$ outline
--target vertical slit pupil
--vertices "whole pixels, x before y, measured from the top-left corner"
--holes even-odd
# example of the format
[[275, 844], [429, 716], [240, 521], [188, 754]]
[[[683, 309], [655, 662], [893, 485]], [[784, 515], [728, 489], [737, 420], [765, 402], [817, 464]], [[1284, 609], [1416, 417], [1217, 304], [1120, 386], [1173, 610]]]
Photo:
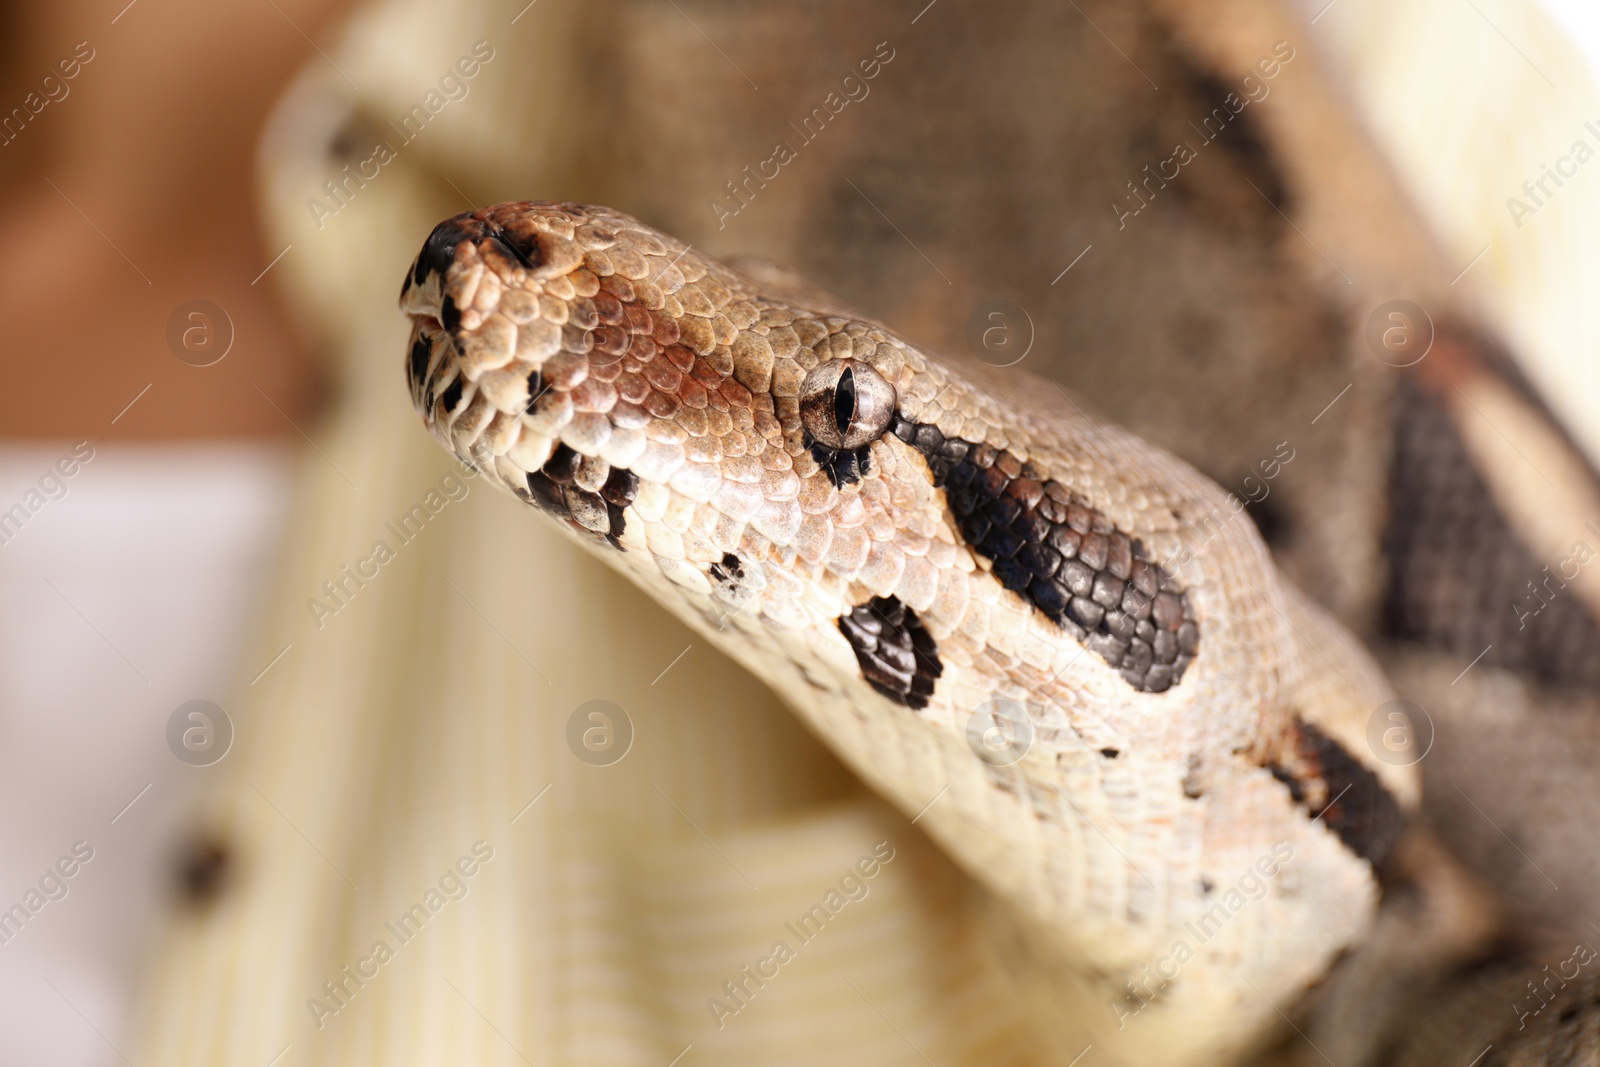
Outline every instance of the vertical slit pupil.
[[847, 436], [855, 415], [856, 407], [856, 393], [852, 368], [845, 367], [836, 385], [834, 399], [836, 425], [841, 438]]

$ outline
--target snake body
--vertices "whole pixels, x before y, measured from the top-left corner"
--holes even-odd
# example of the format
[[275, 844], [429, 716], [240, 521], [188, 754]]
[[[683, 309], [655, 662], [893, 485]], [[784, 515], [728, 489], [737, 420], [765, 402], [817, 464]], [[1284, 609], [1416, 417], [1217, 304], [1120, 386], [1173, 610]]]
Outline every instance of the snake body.
[[406, 277], [399, 303], [413, 323], [407, 370], [412, 399], [428, 428], [445, 447], [554, 521], [775, 688], [862, 778], [902, 810], [1035, 932], [1035, 954], [1057, 961], [1051, 983], [1060, 1017], [1112, 1056], [1174, 1064], [1215, 1062], [1251, 1047], [1374, 921], [1382, 863], [1418, 793], [1412, 772], [1372, 759], [1364, 737], [1369, 715], [1392, 695], [1356, 643], [1278, 578], [1256, 532], [1216, 486], [1170, 455], [1086, 413], [1072, 398], [1020, 373], [935, 356], [841, 305], [721, 264], [623, 214], [602, 207], [525, 201], [462, 214], [436, 226]]

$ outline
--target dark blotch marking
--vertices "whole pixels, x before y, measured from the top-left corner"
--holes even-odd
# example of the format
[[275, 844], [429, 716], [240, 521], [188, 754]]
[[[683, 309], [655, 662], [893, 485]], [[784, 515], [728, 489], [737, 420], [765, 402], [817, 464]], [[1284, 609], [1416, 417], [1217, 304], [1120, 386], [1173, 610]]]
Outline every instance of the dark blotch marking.
[[583, 457], [565, 443], [558, 443], [542, 469], [544, 473], [557, 483], [564, 485], [570, 485], [574, 483]]
[[619, 539], [625, 529], [624, 509], [636, 499], [640, 485], [639, 477], [625, 468], [613, 467], [600, 491], [600, 495], [606, 506], [609, 523], [607, 539], [621, 551]]
[[440, 393], [439, 402], [443, 404], [444, 409], [447, 414], [453, 414], [455, 409], [461, 398], [463, 391], [462, 379], [458, 376]]
[[944, 436], [937, 427], [897, 417], [890, 432], [922, 453], [963, 538], [973, 550], [991, 561], [993, 574], [1004, 586], [1029, 600], [1037, 609], [1101, 657], [1138, 691], [1161, 692], [1178, 683], [1198, 652], [1199, 626], [1184, 589], [1157, 564], [1145, 558], [1141, 544], [1115, 528], [1107, 518], [1062, 484], [1049, 479], [1033, 465], [990, 446]]
[[532, 229], [521, 232], [512, 232], [495, 226], [490, 237], [526, 269], [531, 269], [542, 263], [542, 255]]
[[[1390, 577], [1383, 619], [1387, 636], [1457, 655], [1464, 663], [1475, 658], [1551, 686], [1587, 692], [1600, 685], [1600, 622], [1573, 588], [1565, 588], [1560, 575], [1564, 560], [1539, 560], [1511, 526], [1471, 456], [1445, 404], [1410, 379], [1399, 386], [1389, 498], [1391, 516], [1383, 539]], [[1592, 549], [1597, 544], [1586, 532], [1580, 539]], [[1520, 379], [1506, 375], [1515, 389]], [[1565, 563], [1569, 575], [1578, 567]]]
[[186, 903], [195, 906], [202, 906], [210, 903], [218, 897], [228, 881], [233, 867], [231, 851], [220, 841], [206, 836], [189, 841], [177, 858], [175, 872], [179, 894]]
[[608, 502], [620, 507], [626, 507], [636, 499], [640, 485], [640, 479], [632, 472], [624, 468], [612, 468], [601, 490], [602, 497]]
[[1378, 869], [1405, 827], [1405, 815], [1398, 803], [1373, 772], [1352, 756], [1341, 744], [1310, 723], [1297, 720], [1287, 752], [1266, 768], [1286, 786], [1295, 802], [1304, 806], [1310, 819], [1319, 819], [1352, 851]]
[[1194, 70], [1194, 75], [1199, 96], [1213, 109], [1201, 119], [1206, 135], [1219, 146], [1233, 163], [1277, 210], [1287, 215], [1294, 213], [1287, 182], [1270, 149], [1257, 121], [1257, 110], [1247, 104], [1235, 113], [1223, 103], [1229, 95], [1244, 99], [1239, 90], [1224, 83], [1209, 71]]
[[460, 312], [452, 296], [446, 295], [443, 300], [441, 306], [441, 322], [446, 330], [451, 334], [455, 334], [460, 326], [461, 318]]
[[409, 380], [414, 390], [419, 389], [427, 371], [431, 355], [431, 340], [425, 335], [419, 335], [413, 343], [409, 357]]
[[870, 472], [870, 444], [854, 450], [837, 450], [815, 441], [807, 432], [804, 436], [804, 443], [819, 466], [828, 476], [835, 487], [840, 488], [860, 481], [863, 476]]
[[476, 236], [482, 225], [468, 212], [440, 222], [430, 234], [416, 260], [411, 276], [413, 284], [420, 285], [430, 272], [437, 272], [442, 277], [453, 262], [456, 245], [462, 241], [472, 239]]
[[1120, 756], [1119, 749], [1107, 747], [1099, 750], [1100, 754], [1105, 758], [1113, 760]]
[[736, 584], [744, 575], [742, 564], [738, 557], [732, 553], [725, 553], [720, 562], [710, 565], [709, 572], [713, 579], [721, 583], [731, 585]]
[[421, 285], [430, 273], [437, 273], [442, 280], [453, 263], [457, 246], [464, 241], [478, 242], [480, 253], [492, 246], [526, 269], [532, 269], [544, 262], [534, 228], [517, 214], [525, 205], [513, 204], [502, 206], [509, 213], [509, 228], [500, 225], [495, 218], [498, 209], [461, 213], [438, 224], [429, 235], [402, 286], [402, 299], [412, 285]]
[[542, 471], [528, 472], [526, 478], [531, 502], [535, 504], [548, 513], [565, 518], [567, 513], [560, 485]]
[[525, 415], [534, 413], [538, 400], [549, 388], [543, 379], [540, 371], [536, 369], [530, 373], [527, 380], [529, 399], [524, 411]]
[[602, 539], [618, 550], [623, 550], [619, 540], [625, 528], [624, 510], [637, 496], [640, 481], [632, 472], [622, 468], [612, 468], [599, 493], [590, 492], [575, 484], [583, 456], [563, 443], [558, 443], [542, 468], [526, 476], [527, 488], [524, 498], [548, 514], [564, 521], [571, 527], [587, 535]]
[[919, 621], [915, 613], [894, 597], [875, 597], [838, 618], [839, 628], [853, 648], [865, 679], [878, 692], [896, 702], [914, 709], [926, 707], [942, 668], [935, 641]]

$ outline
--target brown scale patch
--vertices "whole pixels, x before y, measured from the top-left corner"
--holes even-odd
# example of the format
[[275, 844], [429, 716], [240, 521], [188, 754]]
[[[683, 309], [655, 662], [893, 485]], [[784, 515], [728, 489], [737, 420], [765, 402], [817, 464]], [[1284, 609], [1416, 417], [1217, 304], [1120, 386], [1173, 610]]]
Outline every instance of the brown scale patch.
[[[618, 425], [641, 426], [651, 419], [672, 422], [685, 432], [684, 451], [693, 459], [716, 462], [722, 455], [721, 439], [734, 429], [751, 429], [751, 393], [686, 344], [681, 322], [641, 304], [630, 281], [614, 273], [599, 277], [593, 297], [577, 299], [572, 321], [583, 324], [581, 352], [562, 351], [529, 375], [530, 413], [545, 396], [566, 396], [577, 410], [604, 412]], [[621, 550], [619, 539], [625, 527], [624, 510], [638, 494], [639, 478], [627, 469], [613, 468], [598, 492], [578, 485], [583, 456], [561, 442], [540, 470], [528, 474], [525, 499], [582, 532], [603, 539]], [[609, 268], [602, 254], [590, 253], [586, 260], [593, 267]], [[741, 440], [760, 446], [755, 434], [747, 434]]]
[[942, 673], [936, 642], [921, 623], [915, 612], [892, 597], [874, 597], [838, 619], [839, 629], [852, 646], [865, 679], [876, 691], [896, 702], [914, 709], [926, 708], [934, 689], [935, 681]]
[[625, 528], [624, 510], [637, 497], [639, 478], [626, 468], [611, 467], [599, 492], [588, 491], [578, 484], [579, 471], [584, 458], [566, 444], [558, 444], [542, 468], [527, 475], [527, 488], [518, 495], [581, 533], [601, 539], [621, 551], [620, 538]]
[[1311, 723], [1296, 719], [1281, 753], [1266, 768], [1287, 787], [1293, 800], [1304, 807], [1311, 819], [1319, 819], [1352, 851], [1379, 869], [1405, 827], [1405, 815], [1399, 804], [1374, 773], [1349, 753], [1341, 744]]
[[1140, 691], [1161, 692], [1178, 683], [1198, 652], [1199, 625], [1185, 591], [1163, 568], [1143, 557], [1142, 546], [1078, 496], [1034, 467], [990, 446], [944, 436], [936, 427], [899, 418], [890, 432], [923, 453], [967, 544], [991, 562], [995, 577], [1119, 671], [1126, 682]]
[[[1454, 382], [1481, 375], [1497, 378], [1543, 416], [1549, 428], [1572, 442], [1530, 384], [1502, 352], [1448, 324], [1441, 324], [1427, 358], [1398, 387], [1389, 499], [1391, 512], [1383, 540], [1390, 576], [1383, 619], [1388, 636], [1516, 672], [1546, 685], [1589, 691], [1600, 685], [1600, 622], [1581, 596], [1565, 587], [1588, 555], [1539, 560], [1513, 527], [1474, 461], [1447, 406]], [[1578, 539], [1593, 551], [1597, 544], [1590, 531], [1581, 531]]]

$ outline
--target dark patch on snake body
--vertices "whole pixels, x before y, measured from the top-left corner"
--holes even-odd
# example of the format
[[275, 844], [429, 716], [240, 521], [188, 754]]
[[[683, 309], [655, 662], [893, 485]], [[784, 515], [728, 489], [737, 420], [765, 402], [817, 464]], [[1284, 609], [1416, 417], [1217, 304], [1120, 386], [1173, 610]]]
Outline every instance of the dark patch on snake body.
[[529, 399], [524, 409], [524, 414], [533, 414], [539, 399], [548, 391], [549, 387], [545, 382], [540, 371], [536, 368], [528, 375], [527, 384]]
[[410, 381], [415, 389], [416, 385], [422, 382], [426, 374], [431, 356], [432, 346], [430, 338], [424, 334], [420, 334], [413, 342], [410, 352], [408, 368]]
[[950, 512], [967, 544], [990, 561], [996, 578], [1097, 654], [1138, 691], [1161, 692], [1178, 683], [1199, 649], [1198, 622], [1184, 590], [1163, 568], [1145, 558], [1139, 542], [1116, 529], [1109, 519], [1061, 483], [1046, 478], [1036, 467], [992, 446], [946, 437], [936, 427], [898, 417], [890, 432], [926, 457], [936, 487], [944, 488]]
[[460, 312], [452, 296], [446, 295], [441, 305], [440, 321], [446, 330], [453, 335], [457, 333], [461, 320]]
[[607, 538], [615, 547], [621, 549], [619, 539], [625, 528], [624, 509], [636, 499], [640, 486], [640, 478], [630, 470], [613, 466], [599, 494], [606, 504], [609, 523]]
[[463, 389], [462, 379], [458, 376], [451, 381], [440, 394], [438, 400], [446, 414], [453, 414], [462, 397]]
[[539, 470], [526, 474], [526, 491], [518, 494], [548, 514], [566, 521], [570, 527], [605, 541], [622, 552], [620, 538], [625, 528], [625, 509], [637, 497], [640, 481], [634, 473], [624, 468], [612, 467], [598, 492], [589, 491], [577, 483], [584, 457], [562, 442], [556, 445], [550, 457]]
[[743, 565], [739, 558], [733, 553], [725, 553], [720, 561], [710, 565], [709, 572], [712, 578], [720, 583], [728, 585], [734, 585], [744, 577]]
[[1309, 722], [1296, 721], [1288, 750], [1266, 769], [1287, 787], [1293, 800], [1304, 807], [1310, 819], [1320, 819], [1347, 847], [1378, 870], [1405, 827], [1405, 814], [1395, 798], [1372, 771], [1352, 756], [1340, 743]]
[[[1583, 530], [1567, 559], [1540, 560], [1514, 528], [1473, 458], [1444, 400], [1409, 379], [1399, 385], [1389, 497], [1389, 523], [1383, 537], [1390, 578], [1384, 621], [1388, 636], [1529, 676], [1544, 685], [1591, 692], [1600, 681], [1600, 620], [1566, 586], [1590, 557], [1593, 529]], [[1488, 364], [1554, 428], [1558, 424], [1530, 388], [1495, 361]], [[1436, 348], [1451, 339], [1443, 335]]]
[[[429, 235], [413, 266], [410, 276], [410, 284], [421, 285], [430, 273], [436, 273], [442, 278], [454, 262], [456, 247], [464, 241], [480, 242], [480, 252], [484, 243], [491, 242], [506, 257], [525, 269], [532, 269], [544, 261], [535, 232], [528, 220], [514, 219], [509, 229], [494, 222], [486, 210], [459, 214], [439, 223]], [[408, 287], [403, 285], [402, 296]]]
[[865, 679], [876, 691], [896, 702], [914, 709], [926, 708], [942, 669], [935, 641], [918, 619], [915, 612], [892, 596], [874, 598], [839, 618], [838, 625], [854, 651]]
[[569, 485], [574, 482], [582, 459], [581, 455], [564, 443], [558, 442], [542, 468], [542, 472], [559, 484]]
[[525, 269], [531, 269], [540, 264], [543, 257], [532, 229], [522, 232], [512, 232], [497, 226], [491, 232], [492, 239]]
[[870, 472], [870, 445], [855, 449], [833, 449], [814, 440], [807, 432], [803, 437], [803, 442], [818, 465], [827, 475], [835, 488], [842, 489], [847, 485], [859, 482], [863, 476]]
[[448, 358], [440, 359], [435, 367], [432, 353], [440, 335], [436, 324], [430, 322], [417, 331], [417, 335], [412, 342], [406, 363], [406, 370], [408, 385], [414, 400], [423, 410], [432, 410], [440, 398], [438, 377], [447, 371]]
[[1205, 128], [1203, 135], [1218, 144], [1237, 169], [1285, 219], [1294, 214], [1298, 206], [1292, 202], [1284, 173], [1268, 144], [1268, 140], [1260, 126], [1256, 110], [1243, 105], [1236, 112], [1223, 102], [1231, 96], [1238, 100], [1238, 94], [1208, 70], [1194, 70], [1195, 86], [1202, 98], [1212, 102], [1212, 111], [1200, 120]]
[[463, 223], [471, 219], [471, 215], [458, 215], [439, 223], [429, 235], [413, 266], [411, 280], [414, 285], [421, 285], [430, 273], [437, 273], [442, 277], [454, 261], [455, 247], [463, 240], [472, 239], [476, 234]]

